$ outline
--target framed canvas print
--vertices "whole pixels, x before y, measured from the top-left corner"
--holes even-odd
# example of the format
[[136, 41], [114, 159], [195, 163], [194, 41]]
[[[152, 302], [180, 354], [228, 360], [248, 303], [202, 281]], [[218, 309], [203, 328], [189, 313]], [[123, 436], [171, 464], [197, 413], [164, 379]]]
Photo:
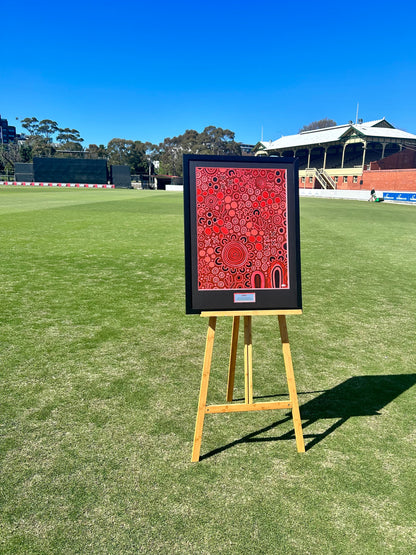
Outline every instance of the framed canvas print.
[[301, 292], [298, 174], [296, 158], [184, 155], [184, 205], [185, 239], [186, 313], [198, 313], [205, 311], [302, 309]]

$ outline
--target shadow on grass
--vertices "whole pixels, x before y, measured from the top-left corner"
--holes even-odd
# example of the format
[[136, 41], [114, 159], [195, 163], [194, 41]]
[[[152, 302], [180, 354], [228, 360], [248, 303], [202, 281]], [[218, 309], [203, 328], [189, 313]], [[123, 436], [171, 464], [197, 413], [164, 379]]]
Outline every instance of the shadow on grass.
[[[300, 406], [303, 430], [309, 426], [324, 419], [336, 419], [335, 423], [331, 424], [324, 432], [317, 434], [304, 434], [305, 440], [312, 438], [310, 442], [305, 442], [307, 451], [332, 433], [351, 417], [358, 417], [379, 415], [381, 410], [404, 392], [416, 384], [416, 374], [402, 374], [398, 375], [380, 375], [352, 377], [331, 389], [321, 392], [312, 392], [321, 394]], [[268, 437], [258, 437], [264, 433], [268, 432], [287, 422], [293, 420], [291, 414], [243, 437], [211, 451], [200, 457], [200, 461], [211, 457], [242, 443], [279, 441], [296, 439], [293, 430], [280, 436]], [[297, 393], [301, 402], [302, 395], [309, 395], [311, 392]], [[280, 397], [280, 394], [272, 397]], [[259, 399], [266, 397], [255, 397]]]

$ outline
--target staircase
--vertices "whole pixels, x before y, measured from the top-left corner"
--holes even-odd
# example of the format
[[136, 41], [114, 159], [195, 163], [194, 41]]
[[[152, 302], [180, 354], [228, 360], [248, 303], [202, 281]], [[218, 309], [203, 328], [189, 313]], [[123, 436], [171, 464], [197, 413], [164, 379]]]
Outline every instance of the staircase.
[[305, 171], [307, 177], [313, 177], [316, 179], [323, 189], [336, 189], [336, 184], [332, 177], [327, 173], [325, 169], [307, 168]]

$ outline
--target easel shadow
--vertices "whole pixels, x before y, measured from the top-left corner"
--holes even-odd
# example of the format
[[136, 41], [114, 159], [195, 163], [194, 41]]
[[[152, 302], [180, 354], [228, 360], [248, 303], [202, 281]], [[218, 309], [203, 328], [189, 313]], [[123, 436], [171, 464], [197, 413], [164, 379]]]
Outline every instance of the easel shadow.
[[[323, 432], [318, 434], [304, 434], [305, 439], [312, 439], [305, 446], [306, 452], [336, 430], [351, 417], [361, 417], [379, 415], [381, 410], [404, 392], [416, 384], [416, 374], [399, 374], [397, 375], [379, 375], [352, 377], [331, 389], [323, 391], [320, 395], [300, 406], [303, 430], [317, 422], [326, 419], [337, 420]], [[280, 436], [268, 437], [258, 437], [276, 428], [280, 425], [292, 420], [291, 414], [243, 437], [211, 451], [200, 457], [201, 460], [211, 457], [242, 443], [293, 440], [295, 436], [293, 430]], [[298, 393], [299, 398], [311, 392]]]

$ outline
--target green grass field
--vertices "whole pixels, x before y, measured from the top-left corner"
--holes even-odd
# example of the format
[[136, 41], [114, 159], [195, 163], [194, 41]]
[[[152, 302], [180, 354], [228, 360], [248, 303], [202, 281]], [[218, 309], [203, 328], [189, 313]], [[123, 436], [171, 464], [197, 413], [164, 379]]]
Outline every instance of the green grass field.
[[[416, 550], [416, 425], [415, 284], [416, 266], [416, 212], [414, 207], [360, 202], [301, 199], [301, 232], [304, 315], [287, 318], [307, 451], [298, 455], [290, 421], [286, 410], [206, 416], [200, 463], [190, 463], [207, 321], [184, 313], [183, 219], [181, 194], [149, 191], [17, 189], [2, 187], [0, 191], [0, 388], [1, 463], [0, 552], [10, 554], [88, 553], [279, 554], [409, 554]], [[287, 392], [276, 317], [258, 317], [253, 319], [254, 396], [279, 397]], [[218, 321], [208, 401], [224, 403], [231, 318]], [[245, 396], [241, 353], [236, 376], [236, 398]]]

